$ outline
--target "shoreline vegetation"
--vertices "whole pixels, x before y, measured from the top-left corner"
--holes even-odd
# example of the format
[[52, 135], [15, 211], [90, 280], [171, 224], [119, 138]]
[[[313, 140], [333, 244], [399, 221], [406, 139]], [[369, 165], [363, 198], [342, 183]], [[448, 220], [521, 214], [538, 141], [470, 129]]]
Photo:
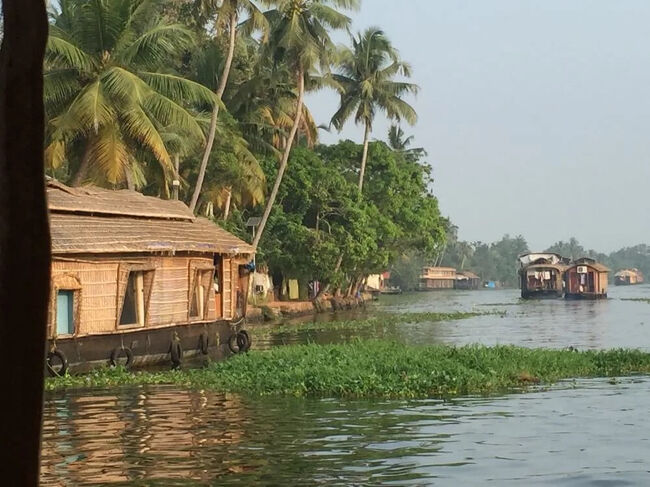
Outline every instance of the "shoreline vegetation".
[[500, 311], [490, 311], [486, 312], [452, 312], [390, 313], [381, 312], [369, 317], [360, 319], [320, 321], [271, 324], [260, 324], [251, 328], [250, 333], [254, 336], [299, 333], [314, 331], [335, 331], [348, 330], [353, 331], [371, 328], [377, 328], [389, 326], [398, 323], [414, 323], [456, 321], [482, 316], [495, 315], [503, 316], [506, 312]]
[[344, 344], [328, 345], [315, 344], [286, 346], [236, 356], [224, 362], [213, 362], [199, 369], [157, 372], [129, 372], [121, 368], [96, 370], [86, 375], [47, 379], [45, 383], [46, 392], [66, 389], [136, 385], [170, 385], [228, 393], [240, 393], [258, 396], [273, 395], [288, 395], [300, 397], [375, 398], [428, 398], [503, 393], [525, 390], [536, 385], [549, 385], [565, 379], [627, 376], [650, 373], [650, 353], [634, 350], [589, 351], [534, 349], [511, 346], [412, 346], [388, 341], [358, 340]]

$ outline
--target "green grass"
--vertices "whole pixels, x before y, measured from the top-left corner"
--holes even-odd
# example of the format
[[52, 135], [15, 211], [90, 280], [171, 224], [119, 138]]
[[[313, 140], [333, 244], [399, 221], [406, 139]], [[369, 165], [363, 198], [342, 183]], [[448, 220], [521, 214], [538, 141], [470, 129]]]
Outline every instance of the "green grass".
[[335, 345], [306, 345], [279, 347], [271, 350], [236, 356], [224, 362], [213, 363], [202, 369], [182, 371], [129, 373], [121, 369], [103, 369], [84, 376], [46, 379], [46, 390], [55, 390], [70, 387], [100, 387], [135, 384], [173, 384], [190, 388], [208, 389], [220, 392], [249, 393], [255, 395], [281, 395], [327, 397], [344, 397], [421, 398], [493, 393], [525, 388], [533, 384], [550, 384], [567, 378], [611, 377], [650, 373], [650, 353], [632, 350], [591, 351], [581, 352], [501, 346], [494, 347], [476, 346], [457, 347], [443, 346], [419, 347], [383, 341], [359, 341]]

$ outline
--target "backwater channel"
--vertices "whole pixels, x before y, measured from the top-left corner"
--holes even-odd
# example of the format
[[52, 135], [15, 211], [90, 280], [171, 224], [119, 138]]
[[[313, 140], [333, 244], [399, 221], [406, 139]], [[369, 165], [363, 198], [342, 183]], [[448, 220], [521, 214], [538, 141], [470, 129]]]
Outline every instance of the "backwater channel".
[[[46, 394], [42, 456], [42, 484], [55, 486], [118, 485], [164, 486], [215, 485], [642, 485], [650, 484], [650, 428], [646, 425], [650, 397], [650, 376], [610, 381], [606, 379], [576, 380], [525, 392], [486, 397], [419, 400], [352, 400], [228, 395], [164, 386], [62, 391]], [[383, 312], [398, 313], [408, 312], [495, 311], [500, 313], [456, 321], [403, 323], [385, 327], [383, 337], [414, 344], [513, 344], [530, 347], [597, 349], [624, 347], [650, 350], [650, 304], [626, 299], [650, 297], [650, 286], [611, 288], [609, 300], [597, 302], [520, 301], [516, 290], [421, 293], [382, 297], [365, 315], [345, 313], [335, 319], [352, 319]], [[374, 328], [354, 330], [313, 330], [261, 335], [254, 348], [310, 341], [328, 343], [378, 333]], [[320, 315], [319, 320], [334, 319], [328, 315]]]

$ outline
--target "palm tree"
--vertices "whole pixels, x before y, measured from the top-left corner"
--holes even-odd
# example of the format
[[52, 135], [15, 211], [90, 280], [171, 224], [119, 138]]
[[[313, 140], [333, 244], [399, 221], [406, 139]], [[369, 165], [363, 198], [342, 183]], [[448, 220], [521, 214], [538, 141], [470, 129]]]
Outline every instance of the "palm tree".
[[[267, 20], [252, 0], [196, 0], [201, 14], [214, 17], [214, 27], [217, 33], [228, 33], [228, 49], [218, 86], [216, 92], [217, 98], [221, 101], [226, 88], [232, 64], [237, 37], [237, 28], [240, 16], [243, 12], [248, 18], [248, 22], [252, 29], [261, 29], [265, 31], [268, 27]], [[207, 139], [193, 195], [190, 204], [190, 209], [194, 211], [198, 202], [215, 137], [219, 110], [219, 105], [215, 104], [213, 110]]]
[[270, 37], [267, 47], [268, 55], [276, 64], [285, 63], [293, 76], [297, 89], [297, 96], [292, 127], [288, 135], [274, 184], [252, 245], [256, 248], [262, 236], [281, 183], [296, 134], [301, 124], [303, 110], [306, 80], [316, 67], [327, 73], [331, 65], [330, 55], [333, 50], [333, 45], [327, 29], [346, 29], [350, 23], [349, 17], [337, 11], [336, 8], [353, 9], [358, 8], [359, 0], [265, 0], [265, 4], [274, 4], [276, 8], [267, 13], [271, 27]]
[[388, 118], [400, 121], [402, 119], [413, 125], [417, 119], [416, 111], [401, 98], [408, 93], [417, 93], [418, 87], [410, 83], [395, 81], [396, 76], [410, 77], [411, 73], [410, 66], [400, 60], [397, 52], [383, 31], [373, 26], [357, 37], [352, 36], [352, 48], [344, 48], [340, 54], [341, 58], [338, 72], [332, 76], [340, 86], [340, 107], [331, 119], [333, 124], [339, 131], [354, 112], [355, 123], [365, 126], [363, 149], [358, 187], [362, 192], [367, 159], [369, 141], [375, 116], [378, 110], [385, 112]]
[[427, 154], [424, 148], [409, 148], [414, 139], [413, 135], [405, 138], [404, 132], [399, 125], [391, 125], [388, 134], [388, 145], [395, 151], [404, 155], [408, 158], [418, 159]]
[[65, 160], [78, 160], [79, 164], [71, 182], [77, 186], [90, 178], [113, 185], [124, 183], [131, 187], [139, 172], [135, 154], [142, 149], [152, 156], [167, 176], [172, 172], [172, 162], [161, 132], [164, 127], [175, 126], [197, 140], [205, 139], [202, 128], [188, 106], [211, 106], [219, 102], [208, 88], [173, 73], [167, 68], [180, 58], [181, 54], [194, 45], [192, 33], [183, 26], [169, 23], [161, 18], [151, 2], [144, 0], [106, 0], [94, 2], [83, 0], [60, 0], [58, 9], [53, 12], [45, 60], [44, 97], [48, 122], [46, 160], [50, 166], [57, 167]]

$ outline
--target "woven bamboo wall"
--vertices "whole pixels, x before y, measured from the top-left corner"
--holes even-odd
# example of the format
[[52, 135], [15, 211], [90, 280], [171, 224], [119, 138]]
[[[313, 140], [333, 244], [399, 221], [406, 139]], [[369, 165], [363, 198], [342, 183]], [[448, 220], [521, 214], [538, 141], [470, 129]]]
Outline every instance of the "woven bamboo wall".
[[[73, 276], [81, 285], [81, 301], [76, 333], [81, 335], [110, 332], [116, 330], [118, 302], [118, 286], [119, 262], [60, 261], [55, 260], [52, 265], [52, 274], [53, 280], [58, 276]], [[155, 269], [149, 305], [147, 326], [160, 326], [168, 324], [180, 324], [188, 322], [189, 305], [190, 259], [186, 257], [152, 257], [141, 259], [130, 259], [145, 264], [149, 264]], [[208, 313], [207, 320], [217, 320], [214, 287], [208, 286]], [[193, 264], [199, 262], [206, 266], [212, 265], [212, 259], [192, 257]], [[50, 312], [50, 332], [54, 330], [55, 313]], [[55, 308], [56, 296], [52, 295], [51, 308]]]
[[60, 261], [53, 261], [52, 266], [52, 277], [66, 275], [74, 275], [79, 281], [82, 287], [79, 320], [77, 324], [77, 333], [86, 334], [109, 331], [115, 329], [116, 317], [117, 286], [116, 282], [118, 269], [118, 263], [95, 263]]
[[189, 259], [184, 257], [163, 257], [155, 259], [155, 272], [153, 286], [149, 308], [149, 326], [156, 326], [171, 323], [182, 323], [188, 321], [189, 277]]

